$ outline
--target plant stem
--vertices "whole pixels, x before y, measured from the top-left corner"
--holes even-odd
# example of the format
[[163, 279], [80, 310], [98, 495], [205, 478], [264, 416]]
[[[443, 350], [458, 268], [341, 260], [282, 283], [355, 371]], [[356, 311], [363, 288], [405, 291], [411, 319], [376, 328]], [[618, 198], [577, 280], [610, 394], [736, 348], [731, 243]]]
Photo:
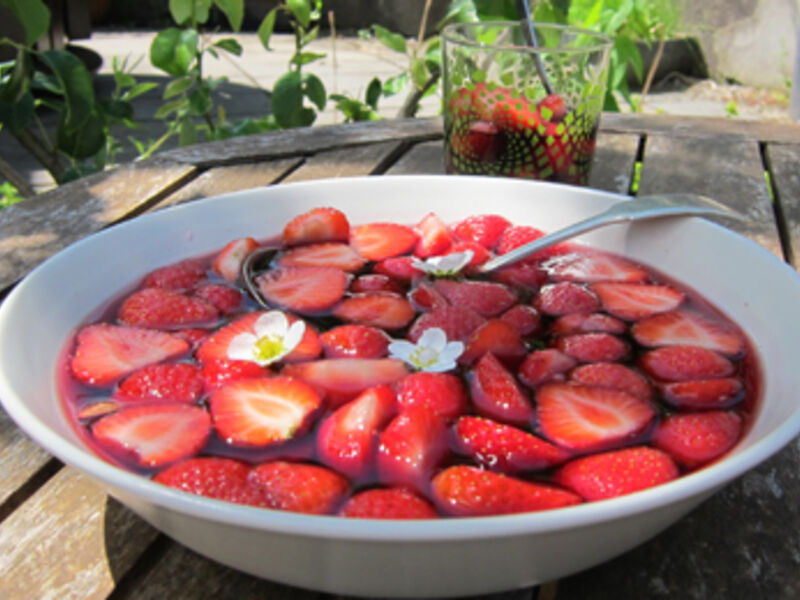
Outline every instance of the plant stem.
[[659, 41], [659, 43], [654, 58], [647, 75], [642, 91], [640, 99], [640, 108], [643, 104], [651, 86], [657, 69], [664, 52], [665, 43], [665, 39], [663, 36]]
[[427, 28], [427, 23], [429, 15], [430, 10], [432, 5], [432, 0], [427, 0], [424, 6], [419, 29], [417, 42], [420, 46], [424, 40], [425, 36], [425, 32]]
[[22, 174], [18, 172], [15, 168], [0, 157], [0, 174], [16, 188], [21, 196], [28, 198], [34, 196], [35, 192], [31, 186], [27, 182]]
[[440, 72], [438, 69], [431, 72], [430, 76], [421, 89], [416, 88], [409, 93], [397, 115], [397, 118], [407, 118], [414, 117], [417, 113], [419, 101], [429, 89], [437, 83], [440, 77]]
[[48, 171], [56, 182], [59, 182], [64, 172], [64, 167], [60, 160], [55, 150], [49, 150], [34, 133], [28, 129], [24, 129], [13, 133], [14, 136], [21, 145], [34, 156], [39, 163]]

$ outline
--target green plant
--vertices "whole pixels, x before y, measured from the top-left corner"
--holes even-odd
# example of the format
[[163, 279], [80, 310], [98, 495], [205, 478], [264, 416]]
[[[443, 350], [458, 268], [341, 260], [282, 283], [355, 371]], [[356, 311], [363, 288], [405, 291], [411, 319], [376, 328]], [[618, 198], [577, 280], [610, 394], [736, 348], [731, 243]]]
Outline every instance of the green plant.
[[23, 197], [19, 194], [19, 190], [12, 184], [7, 181], [0, 184], [0, 209], [17, 203], [23, 200]]

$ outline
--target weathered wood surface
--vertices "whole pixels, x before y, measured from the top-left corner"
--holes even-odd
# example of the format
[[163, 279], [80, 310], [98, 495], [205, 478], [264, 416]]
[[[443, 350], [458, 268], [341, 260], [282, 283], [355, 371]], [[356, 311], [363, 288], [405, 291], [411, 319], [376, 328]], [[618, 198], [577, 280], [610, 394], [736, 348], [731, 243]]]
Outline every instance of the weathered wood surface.
[[287, 183], [293, 182], [335, 177], [348, 177], [368, 175], [382, 171], [385, 164], [391, 164], [400, 151], [400, 144], [396, 142], [382, 142], [320, 152], [309, 158], [300, 166], [286, 177], [283, 181]]
[[768, 144], [765, 150], [765, 155], [767, 163], [770, 168], [771, 180], [775, 191], [777, 212], [783, 220], [785, 237], [785, 246], [784, 250], [790, 260], [796, 267], [800, 267], [800, 145]]
[[443, 158], [444, 143], [443, 140], [434, 141], [419, 143], [413, 146], [396, 162], [385, 172], [389, 175], [420, 174], [445, 174]]
[[640, 135], [608, 133], [598, 136], [593, 164], [589, 181], [590, 187], [620, 194], [628, 194], [631, 187], [640, 139]]
[[39, 446], [31, 441], [14, 423], [1, 407], [0, 410], [0, 521], [5, 513], [15, 507], [3, 508], [11, 501], [20, 488], [51, 460], [51, 456]]

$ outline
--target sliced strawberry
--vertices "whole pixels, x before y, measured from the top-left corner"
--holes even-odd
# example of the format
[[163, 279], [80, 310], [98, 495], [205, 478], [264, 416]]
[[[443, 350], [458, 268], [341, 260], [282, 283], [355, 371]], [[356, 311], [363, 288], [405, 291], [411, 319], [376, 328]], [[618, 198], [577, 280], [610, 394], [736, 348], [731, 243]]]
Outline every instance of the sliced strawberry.
[[491, 276], [492, 280], [510, 286], [510, 287], [532, 293], [536, 293], [547, 280], [547, 274], [541, 269], [537, 263], [532, 263], [520, 262], [502, 268], [492, 273]]
[[408, 325], [415, 317], [416, 313], [410, 303], [405, 297], [389, 292], [370, 292], [361, 294], [355, 294], [344, 299], [333, 308], [332, 314], [343, 321], [390, 330], [399, 329]]
[[663, 399], [670, 404], [679, 408], [693, 410], [717, 409], [730, 407], [744, 399], [744, 386], [738, 378], [721, 378], [690, 381], [675, 382], [662, 385], [661, 390]]
[[286, 267], [271, 270], [259, 276], [256, 281], [263, 297], [272, 305], [308, 315], [315, 315], [327, 311], [343, 297], [348, 284], [348, 276], [343, 270], [326, 267]]
[[316, 439], [317, 454], [321, 462], [351, 479], [359, 480], [365, 478], [372, 469], [378, 442], [377, 434], [392, 417], [396, 411], [395, 393], [386, 385], [368, 389], [353, 400], [339, 407], [324, 420], [318, 431]]
[[230, 314], [235, 312], [241, 307], [243, 298], [241, 292], [233, 288], [227, 286], [216, 284], [208, 284], [200, 286], [193, 294], [193, 297], [198, 298], [212, 305], [222, 314]]
[[443, 295], [434, 289], [432, 283], [426, 280], [420, 280], [414, 288], [408, 293], [408, 297], [414, 309], [421, 312], [428, 311], [437, 308], [448, 306], [449, 302], [445, 299]]
[[257, 488], [249, 484], [248, 479], [251, 468], [245, 463], [227, 458], [209, 457], [202, 457], [188, 459], [171, 466], [155, 475], [153, 481], [196, 495], [241, 504], [257, 506], [265, 506], [264, 499]]
[[381, 261], [385, 259], [402, 255], [411, 251], [417, 243], [417, 234], [410, 228], [402, 225], [391, 223], [373, 223], [352, 228], [350, 236], [350, 243], [361, 256], [371, 261]]
[[420, 315], [409, 329], [408, 338], [415, 342], [421, 337], [425, 330], [433, 327], [442, 329], [449, 341], [467, 341], [469, 337], [486, 319], [471, 310], [460, 306], [445, 306]]
[[575, 459], [562, 467], [555, 473], [554, 481], [574, 491], [588, 501], [601, 500], [621, 496], [656, 486], [676, 479], [679, 475], [678, 468], [668, 455], [656, 449], [642, 446], [638, 446]]
[[189, 259], [154, 270], [146, 276], [141, 287], [148, 288], [161, 288], [179, 292], [189, 290], [206, 278], [206, 266], [204, 262], [196, 259]]
[[464, 416], [459, 419], [454, 428], [457, 450], [470, 457], [479, 464], [491, 470], [507, 473], [545, 469], [564, 462], [571, 456], [568, 452], [520, 429], [480, 417]]
[[582, 365], [571, 372], [569, 378], [571, 382], [582, 385], [621, 390], [645, 401], [649, 401], [652, 397], [652, 389], [646, 378], [637, 372], [620, 364], [608, 362], [598, 362], [593, 364]]
[[604, 310], [619, 318], [626, 320], [637, 320], [657, 314], [675, 310], [683, 301], [686, 295], [670, 286], [627, 283], [602, 282], [591, 284], [591, 289], [599, 298]]
[[550, 327], [550, 333], [554, 335], [565, 335], [581, 333], [604, 332], [614, 334], [621, 334], [625, 332], [627, 327], [624, 322], [612, 316], [601, 313], [586, 313], [580, 312], [565, 315], [560, 317], [553, 322]]
[[500, 239], [505, 230], [512, 226], [510, 221], [501, 216], [493, 214], [483, 214], [468, 217], [457, 224], [453, 229], [456, 236], [463, 242], [475, 242], [479, 244], [487, 250], [493, 250]]
[[445, 254], [451, 247], [456, 240], [440, 217], [434, 213], [429, 213], [413, 228], [419, 237], [414, 252], [417, 257], [424, 258]]
[[117, 315], [118, 320], [125, 325], [158, 329], [164, 329], [213, 324], [218, 320], [219, 312], [212, 304], [198, 298], [189, 297], [177, 292], [160, 288], [146, 288], [135, 292], [125, 299], [119, 309]]
[[454, 131], [447, 138], [450, 153], [462, 164], [466, 164], [490, 166], [503, 156], [506, 148], [506, 137], [493, 122], [485, 120], [475, 120], [466, 127]]
[[745, 350], [745, 343], [743, 337], [731, 327], [719, 321], [710, 319], [685, 309], [672, 312], [660, 314], [642, 320], [633, 325], [631, 332], [635, 340], [641, 345], [651, 347], [678, 345], [687, 345], [703, 347], [724, 354], [732, 356], [740, 355]]
[[690, 469], [698, 468], [720, 457], [734, 446], [740, 437], [742, 429], [742, 419], [737, 413], [726, 411], [710, 411], [699, 413], [676, 414], [666, 417], [656, 428], [653, 435], [653, 445], [669, 454], [679, 464]]
[[556, 346], [563, 353], [574, 358], [580, 362], [613, 362], [621, 360], [628, 352], [628, 345], [622, 340], [608, 333], [586, 333], [582, 334], [575, 334], [563, 337], [558, 340]]
[[[531, 226], [520, 225], [507, 228], [502, 235], [494, 251], [499, 255], [505, 254], [516, 248], [538, 239], [544, 235], [544, 232]], [[565, 243], [560, 243], [532, 255], [524, 260], [526, 262], [535, 262], [545, 258], [570, 252], [572, 251], [572, 247]]]
[[546, 438], [566, 448], [583, 452], [618, 447], [635, 440], [653, 420], [655, 412], [650, 404], [625, 392], [619, 390], [560, 383], [551, 383], [539, 388], [536, 394], [538, 424], [541, 431]]
[[[297, 346], [286, 356], [282, 359], [284, 363], [302, 362], [316, 359], [322, 354], [323, 350], [320, 336], [317, 331], [308, 321], [304, 321], [305, 327], [303, 336]], [[291, 314], [287, 314], [287, 319], [290, 325], [301, 319]]]
[[142, 367], [169, 359], [176, 358], [188, 351], [189, 344], [176, 336], [151, 330], [102, 324], [95, 324], [84, 328], [78, 333], [76, 349], [70, 363], [72, 373], [80, 382], [95, 386], [106, 386]]
[[461, 379], [452, 374], [442, 373], [418, 372], [406, 376], [396, 384], [397, 402], [399, 407], [404, 410], [410, 407], [421, 406], [427, 408], [439, 417], [446, 419], [451, 419], [457, 417], [465, 411], [468, 405], [468, 397]]
[[524, 425], [528, 425], [533, 417], [533, 409], [529, 400], [512, 375], [497, 359], [493, 354], [487, 353], [478, 362], [468, 376], [473, 402], [478, 413], [504, 423]]
[[350, 231], [349, 223], [345, 215], [339, 210], [328, 207], [320, 207], [311, 210], [294, 218], [285, 225], [282, 235], [283, 246], [290, 246], [323, 242], [347, 242]]
[[249, 484], [258, 488], [265, 501], [264, 506], [269, 508], [309, 514], [331, 514], [336, 511], [347, 493], [349, 485], [344, 477], [326, 468], [310, 464], [275, 461], [255, 466], [249, 476]]
[[643, 283], [649, 280], [649, 274], [642, 267], [620, 257], [600, 252], [581, 250], [581, 251], [551, 258], [543, 263], [542, 267], [547, 271], [551, 278], [557, 281], [567, 281], [588, 283], [601, 282], [616, 282]]
[[516, 304], [502, 314], [500, 318], [513, 326], [521, 336], [525, 337], [533, 335], [540, 331], [541, 323], [541, 319], [537, 310], [531, 306], [520, 304]]
[[640, 360], [643, 369], [652, 376], [658, 379], [668, 381], [681, 381], [722, 378], [729, 377], [735, 373], [735, 367], [730, 360], [708, 349], [694, 346], [685, 346], [679, 345], [659, 348], [645, 353]]
[[458, 359], [459, 364], [472, 365], [489, 351], [503, 363], [517, 365], [527, 353], [527, 349], [518, 331], [509, 323], [501, 319], [489, 319], [475, 330], [466, 343], [464, 352]]
[[435, 290], [447, 299], [450, 304], [474, 311], [480, 315], [487, 317], [497, 316], [512, 306], [517, 302], [517, 295], [509, 288], [503, 284], [483, 281], [458, 281], [439, 279], [434, 282], [433, 286]]
[[290, 249], [279, 257], [277, 265], [281, 267], [327, 267], [334, 268], [349, 272], [355, 272], [361, 269], [367, 262], [350, 246], [343, 243], [320, 243]]
[[423, 274], [423, 272], [413, 266], [414, 258], [410, 256], [399, 256], [382, 260], [376, 263], [373, 268], [373, 273], [385, 275], [398, 281], [406, 283], [411, 281], [414, 278]]
[[203, 408], [179, 403], [149, 404], [124, 408], [95, 422], [91, 428], [94, 439], [104, 448], [115, 455], [133, 461], [141, 467], [150, 468], [160, 467], [195, 454], [204, 446], [210, 434], [211, 420], [209, 415]]
[[326, 358], [382, 358], [387, 356], [390, 339], [385, 332], [379, 329], [362, 325], [343, 325], [329, 330], [320, 336], [320, 339]]
[[406, 293], [406, 287], [399, 280], [392, 278], [387, 275], [375, 274], [362, 275], [354, 279], [350, 284], [349, 291], [353, 293], [374, 292], [381, 291], [402, 294]]
[[557, 123], [562, 121], [567, 114], [568, 110], [563, 97], [555, 93], [551, 93], [541, 100], [537, 105], [538, 110], [543, 120]]
[[375, 488], [366, 491], [360, 492], [349, 498], [340, 511], [340, 516], [352, 518], [383, 519], [430, 519], [437, 518], [438, 514], [435, 508], [426, 500], [406, 488]]
[[270, 373], [268, 369], [250, 361], [223, 359], [213, 359], [206, 362], [202, 365], [201, 373], [205, 386], [206, 390], [210, 391], [235, 380], [262, 378], [268, 376]]
[[408, 407], [395, 417], [380, 435], [377, 462], [378, 481], [386, 485], [395, 486], [407, 486], [418, 491], [425, 491], [432, 473], [447, 453], [447, 431], [443, 420], [425, 407]]
[[464, 268], [464, 273], [470, 273], [477, 267], [488, 261], [492, 255], [486, 248], [476, 242], [455, 242], [445, 254], [448, 255], [470, 251], [473, 255], [471, 259]]
[[535, 350], [526, 357], [519, 369], [518, 374], [520, 381], [530, 388], [535, 388], [545, 383], [565, 380], [567, 372], [578, 364], [575, 359], [554, 348]]
[[324, 394], [326, 402], [331, 406], [335, 407], [353, 398], [368, 388], [395, 382], [409, 373], [404, 361], [392, 359], [335, 358], [288, 365], [281, 371], [284, 375], [296, 377], [305, 380]]
[[210, 334], [212, 330], [199, 328], [184, 328], [173, 331], [173, 335], [186, 341], [193, 347], [199, 346]]
[[431, 483], [433, 499], [442, 511], [448, 515], [465, 517], [470, 516], [486, 516], [530, 512], [560, 508], [581, 503], [581, 498], [571, 492], [549, 485], [525, 481], [470, 466], [454, 466], [446, 469], [435, 476]]
[[542, 313], [552, 316], [558, 316], [573, 313], [590, 313], [600, 309], [600, 303], [598, 297], [591, 291], [582, 285], [570, 282], [562, 282], [543, 286], [534, 300], [534, 306]]
[[256, 240], [251, 237], [245, 237], [232, 240], [226, 244], [213, 260], [211, 267], [213, 271], [225, 280], [231, 283], [236, 282], [240, 276], [242, 264], [248, 255], [258, 247]]
[[123, 380], [114, 394], [116, 398], [127, 400], [157, 400], [187, 403], [195, 403], [204, 392], [204, 382], [199, 367], [186, 363], [167, 363], [163, 364], [148, 365], [136, 371]]
[[257, 379], [242, 379], [231, 382], [213, 391], [208, 399], [215, 429], [220, 437], [229, 444], [240, 446], [263, 446], [288, 440], [308, 426], [310, 417], [321, 406], [321, 399], [315, 390], [307, 383], [282, 376]]

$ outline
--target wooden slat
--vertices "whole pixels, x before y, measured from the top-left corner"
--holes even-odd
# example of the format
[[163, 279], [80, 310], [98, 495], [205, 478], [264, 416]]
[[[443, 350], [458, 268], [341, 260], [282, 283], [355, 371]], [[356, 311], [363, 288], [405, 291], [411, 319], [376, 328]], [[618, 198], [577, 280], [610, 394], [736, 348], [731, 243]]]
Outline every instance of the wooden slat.
[[702, 194], [720, 201], [748, 217], [747, 223], [731, 222], [725, 223], [781, 257], [782, 252], [757, 142], [741, 139], [693, 138], [677, 138], [655, 135], [647, 138], [645, 147], [639, 195], [655, 193], [686, 192]]
[[596, 150], [589, 181], [589, 187], [622, 194], [628, 194], [630, 187], [640, 138], [638, 135], [630, 134], [600, 133], [597, 139]]
[[788, 259], [796, 268], [800, 268], [800, 145], [790, 145], [768, 144], [765, 150], [765, 154], [777, 200], [781, 204], [779, 213], [783, 216], [787, 238], [785, 248], [788, 255]]
[[50, 460], [50, 455], [27, 437], [13, 422], [0, 407], [0, 470], [3, 474], [0, 478], [0, 506], [7, 502], [14, 492], [27, 481]]
[[70, 468], [64, 468], [0, 525], [0, 597], [5, 600], [50, 599], [56, 600], [105, 598], [122, 576], [127, 572], [156, 536], [156, 532], [123, 506], [112, 500], [94, 483], [85, 476]]
[[3, 209], [0, 221], [0, 290], [10, 286], [42, 261], [71, 243], [99, 230], [169, 193], [187, 181], [195, 173], [195, 168], [189, 165], [151, 160], [126, 165], [64, 185], [52, 191]]
[[358, 176], [371, 174], [380, 169], [397, 154], [400, 143], [391, 141], [364, 145], [321, 152], [309, 158], [296, 170], [283, 180], [283, 183], [302, 181], [325, 178]]
[[444, 148], [444, 142], [440, 140], [415, 144], [412, 148], [408, 151], [393, 165], [386, 172], [386, 174], [394, 175], [401, 174], [444, 174], [444, 168], [443, 156]]

